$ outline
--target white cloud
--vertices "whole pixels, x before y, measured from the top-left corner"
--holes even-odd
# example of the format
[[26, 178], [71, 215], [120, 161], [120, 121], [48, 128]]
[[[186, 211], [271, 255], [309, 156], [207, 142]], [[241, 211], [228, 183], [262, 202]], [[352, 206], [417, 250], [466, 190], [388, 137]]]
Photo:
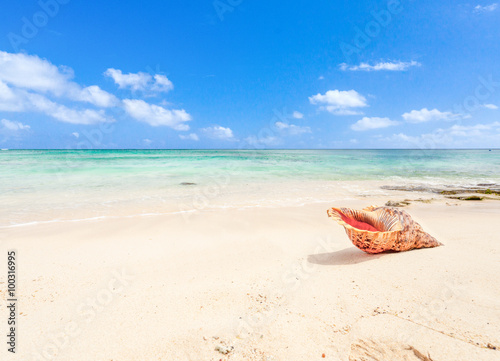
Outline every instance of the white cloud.
[[65, 67], [57, 67], [48, 61], [37, 56], [22, 54], [13, 54], [0, 51], [0, 110], [15, 112], [36, 112], [43, 113], [60, 121], [76, 124], [92, 124], [107, 121], [113, 121], [113, 119], [106, 116], [103, 110], [83, 109], [73, 109], [50, 100], [47, 96], [59, 98], [65, 98], [75, 101], [89, 103], [102, 108], [116, 105], [118, 101], [114, 95], [106, 92], [97, 86], [82, 87], [78, 84], [72, 81], [74, 75], [72, 69]]
[[464, 118], [464, 116], [460, 114], [456, 114], [449, 112], [442, 112], [436, 109], [429, 110], [426, 108], [419, 110], [413, 110], [408, 113], [404, 113], [402, 116], [407, 122], [412, 123], [419, 123], [426, 122], [434, 120], [454, 120]]
[[434, 149], [444, 148], [448, 146], [451, 142], [451, 138], [441, 133], [433, 133], [423, 134], [419, 136], [410, 136], [403, 133], [395, 134], [392, 136], [387, 138], [381, 139], [384, 143], [389, 142], [394, 146], [398, 146], [397, 145], [409, 148]]
[[123, 74], [121, 70], [117, 69], [110, 68], [105, 71], [104, 75], [112, 78], [117, 85], [121, 88], [129, 88], [133, 90], [145, 90], [150, 82], [152, 81], [152, 77], [150, 74], [141, 72], [137, 73], [133, 73]]
[[400, 61], [396, 62], [379, 62], [374, 65], [370, 65], [367, 63], [362, 63], [359, 65], [350, 66], [345, 63], [340, 64], [339, 66], [341, 70], [345, 71], [349, 70], [350, 71], [405, 71], [412, 67], [417, 66], [421, 66], [421, 64], [415, 61], [405, 62]]
[[78, 124], [89, 125], [104, 122], [111, 122], [115, 120], [107, 116], [103, 110], [94, 110], [90, 109], [78, 110], [72, 109], [55, 103], [49, 102], [40, 107], [42, 111], [46, 114], [54, 118], [63, 122], [74, 124]]
[[0, 82], [0, 110], [16, 112], [36, 112], [45, 114], [60, 121], [75, 124], [93, 124], [101, 122], [110, 122], [115, 120], [111, 117], [108, 117], [103, 110], [83, 109], [73, 109], [52, 101], [45, 96], [37, 93], [29, 92], [23, 89], [11, 89], [4, 84]]
[[325, 104], [342, 107], [362, 107], [366, 106], [366, 100], [364, 97], [354, 90], [345, 91], [333, 90], [328, 90], [323, 96], [321, 93], [308, 98], [312, 104]]
[[191, 133], [187, 135], [179, 135], [180, 139], [185, 140], [187, 140], [198, 141], [199, 139], [198, 135], [194, 133]]
[[483, 104], [482, 107], [493, 110], [497, 110], [499, 107], [497, 105], [493, 104]]
[[8, 86], [8, 85], [4, 83], [0, 80], [0, 111], [6, 111], [19, 112], [25, 110], [25, 104], [22, 96], [19, 91], [15, 91]]
[[304, 126], [299, 126], [292, 124], [281, 122], [276, 122], [275, 125], [277, 129], [281, 132], [291, 135], [297, 135], [305, 133], [311, 133], [311, 131], [310, 127]]
[[309, 97], [310, 104], [321, 105], [319, 110], [326, 110], [335, 115], [349, 115], [360, 114], [355, 108], [367, 107], [366, 98], [354, 90], [345, 91], [333, 90], [329, 90], [323, 95], [319, 93], [316, 95]]
[[68, 67], [58, 67], [46, 60], [33, 55], [28, 55], [19, 53], [15, 54], [0, 51], [0, 81], [15, 88], [27, 90], [45, 94], [49, 93], [57, 97], [64, 97], [72, 100], [86, 102], [101, 107], [107, 107], [116, 105], [118, 101], [116, 97], [94, 85], [89, 87], [83, 88], [78, 84], [72, 81], [74, 77], [74, 73], [72, 69]]
[[[138, 120], [157, 126], [164, 125], [179, 130], [188, 130], [189, 126], [185, 122], [191, 120], [191, 116], [184, 110], [172, 110], [159, 106], [149, 104], [141, 100], [126, 99], [122, 102], [114, 95], [105, 91], [96, 85], [82, 86], [73, 81], [74, 73], [70, 67], [57, 66], [35, 55], [15, 54], [0, 51], [0, 111], [19, 112], [36, 112], [45, 114], [59, 121], [75, 124], [90, 124], [115, 121], [112, 117], [107, 116], [103, 109], [88, 109], [75, 106], [74, 102], [78, 102], [91, 104], [98, 108], [104, 108], [115, 107], [123, 105], [128, 114]], [[166, 92], [173, 89], [173, 84], [166, 76], [158, 74], [153, 76], [146, 73], [124, 74], [119, 70], [109, 68], [105, 74], [113, 78], [120, 87], [155, 92]], [[73, 103], [66, 105], [68, 99]]]
[[477, 147], [481, 148], [491, 146], [497, 144], [500, 140], [500, 121], [487, 124], [477, 124], [468, 126], [454, 125], [445, 129], [437, 129], [433, 132], [414, 136], [407, 135], [403, 133], [395, 134], [392, 136], [381, 140], [385, 142], [390, 142], [395, 146], [410, 148], [434, 149], [456, 147]]
[[185, 122], [190, 121], [191, 117], [184, 109], [180, 110], [173, 109], [173, 110], [166, 109], [160, 106], [147, 103], [143, 100], [129, 99], [125, 99], [123, 102], [125, 110], [129, 115], [137, 120], [147, 123], [152, 126], [167, 126], [176, 130], [189, 130], [189, 126]]
[[297, 111], [294, 111], [292, 115], [294, 119], [295, 118], [298, 119], [302, 119], [304, 115], [301, 113]]
[[352, 125], [351, 124], [351, 129], [355, 131], [363, 131], [375, 129], [384, 128], [391, 126], [399, 125], [399, 122], [390, 119], [386, 117], [383, 118], [379, 117], [364, 117], [358, 121]]
[[25, 98], [28, 100], [30, 109], [36, 111], [46, 114], [60, 121], [75, 124], [82, 124], [86, 125], [99, 123], [102, 122], [111, 122], [115, 120], [111, 117], [107, 117], [104, 110], [83, 109], [79, 110], [70, 108], [60, 104], [58, 104], [39, 94], [27, 93]]
[[245, 140], [248, 144], [257, 148], [261, 148], [265, 147], [274, 146], [281, 144], [282, 144], [282, 139], [278, 138], [279, 137], [268, 135], [270, 136], [260, 137], [252, 136], [245, 138]]
[[173, 83], [165, 76], [158, 74], [153, 76], [147, 73], [142, 72], [123, 74], [121, 70], [112, 68], [108, 68], [104, 74], [106, 76], [111, 77], [118, 86], [122, 89], [128, 88], [134, 91], [168, 92], [174, 88]]
[[223, 140], [235, 140], [233, 132], [230, 128], [228, 128], [216, 125], [211, 127], [203, 128], [202, 130], [208, 137]]
[[324, 80], [324, 76], [322, 75], [318, 77], [318, 80]]
[[73, 99], [90, 103], [103, 108], [110, 107], [114, 106], [118, 104], [118, 99], [113, 95], [105, 91], [94, 85], [84, 88], [75, 95]]
[[147, 139], [144, 139], [142, 140], [144, 144], [149, 146], [150, 145], [154, 142], [153, 141], [149, 139], [145, 138]]
[[73, 132], [72, 134], [71, 132], [71, 135], [78, 139], [80, 136], [81, 135], [77, 132]]
[[59, 68], [47, 61], [38, 57], [19, 53], [15, 54], [0, 51], [0, 80], [16, 87], [43, 92], [50, 92], [60, 97], [69, 87], [77, 85], [69, 81], [74, 77], [73, 72], [70, 68], [64, 67]]
[[153, 92], [154, 91], [163, 92], [167, 92], [174, 89], [173, 83], [165, 76], [163, 75], [156, 74], [154, 77], [155, 82], [152, 87]]
[[324, 106], [319, 108], [321, 109], [319, 110], [325, 110], [335, 115], [341, 116], [342, 115], [360, 115], [364, 113], [361, 111], [343, 108], [339, 108], [335, 106]]
[[468, 126], [458, 125], [454, 125], [448, 129], [450, 130], [450, 131], [453, 135], [468, 136], [470, 131], [483, 130], [487, 130], [500, 127], [500, 122], [492, 122], [494, 123], [486, 124], [479, 124]]
[[27, 125], [26, 125], [20, 122], [8, 120], [6, 119], [2, 119], [0, 122], [4, 128], [8, 130], [13, 131], [29, 130], [31, 126]]
[[492, 3], [492, 4], [484, 6], [478, 5], [474, 7], [474, 11], [479, 13], [484, 12], [491, 12], [497, 9], [498, 5], [497, 3]]

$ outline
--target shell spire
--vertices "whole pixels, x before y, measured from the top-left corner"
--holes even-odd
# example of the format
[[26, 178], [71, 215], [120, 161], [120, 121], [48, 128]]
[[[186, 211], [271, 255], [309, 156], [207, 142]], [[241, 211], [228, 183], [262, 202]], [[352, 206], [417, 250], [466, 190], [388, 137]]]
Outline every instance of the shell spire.
[[365, 252], [373, 254], [391, 250], [394, 251], [406, 251], [418, 248], [428, 248], [440, 246], [443, 243], [438, 242], [434, 237], [424, 231], [420, 225], [412, 219], [410, 215], [405, 211], [389, 207], [384, 207], [370, 206], [360, 211], [349, 208], [332, 208], [327, 211], [328, 216], [332, 218], [345, 228], [346, 233], [354, 245]]

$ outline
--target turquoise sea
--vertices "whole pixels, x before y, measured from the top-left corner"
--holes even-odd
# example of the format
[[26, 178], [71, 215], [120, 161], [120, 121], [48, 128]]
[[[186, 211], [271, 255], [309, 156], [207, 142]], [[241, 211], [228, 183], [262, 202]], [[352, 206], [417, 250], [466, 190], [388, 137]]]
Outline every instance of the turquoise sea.
[[[302, 195], [315, 186], [333, 184], [337, 182], [359, 182], [370, 181], [401, 185], [413, 184], [473, 186], [479, 184], [500, 184], [500, 150], [485, 150], [232, 150], [0, 150], [0, 201], [3, 205], [0, 225], [10, 225], [30, 221], [80, 218], [81, 209], [87, 209], [85, 216], [104, 216], [133, 206], [138, 214], [201, 208], [200, 204], [229, 205], [231, 195], [241, 200], [252, 199], [252, 204], [263, 200], [272, 201], [284, 195], [284, 189], [303, 186]], [[274, 191], [265, 193], [266, 186]]]

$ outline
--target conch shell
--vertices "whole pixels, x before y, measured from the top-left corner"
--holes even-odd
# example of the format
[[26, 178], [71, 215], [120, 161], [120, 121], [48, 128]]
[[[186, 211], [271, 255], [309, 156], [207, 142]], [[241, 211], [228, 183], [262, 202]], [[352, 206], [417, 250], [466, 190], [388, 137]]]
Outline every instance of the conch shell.
[[348, 236], [356, 247], [365, 252], [373, 254], [391, 250], [394, 251], [407, 251], [412, 249], [436, 247], [442, 244], [429, 234], [423, 231], [422, 227], [412, 219], [410, 215], [404, 211], [395, 208], [370, 206], [360, 211], [348, 208], [332, 208], [327, 211], [328, 216], [331, 217], [344, 227]]

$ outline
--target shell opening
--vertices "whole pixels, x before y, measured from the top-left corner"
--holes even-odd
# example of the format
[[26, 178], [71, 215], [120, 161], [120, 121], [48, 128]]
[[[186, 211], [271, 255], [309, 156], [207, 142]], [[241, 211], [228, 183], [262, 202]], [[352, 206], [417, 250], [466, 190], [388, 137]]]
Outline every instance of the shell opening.
[[345, 215], [344, 213], [338, 212], [341, 217], [342, 220], [346, 223], [357, 229], [375, 232], [381, 232], [384, 230], [377, 229], [374, 225], [370, 224], [368, 220], [365, 219], [361, 220]]

